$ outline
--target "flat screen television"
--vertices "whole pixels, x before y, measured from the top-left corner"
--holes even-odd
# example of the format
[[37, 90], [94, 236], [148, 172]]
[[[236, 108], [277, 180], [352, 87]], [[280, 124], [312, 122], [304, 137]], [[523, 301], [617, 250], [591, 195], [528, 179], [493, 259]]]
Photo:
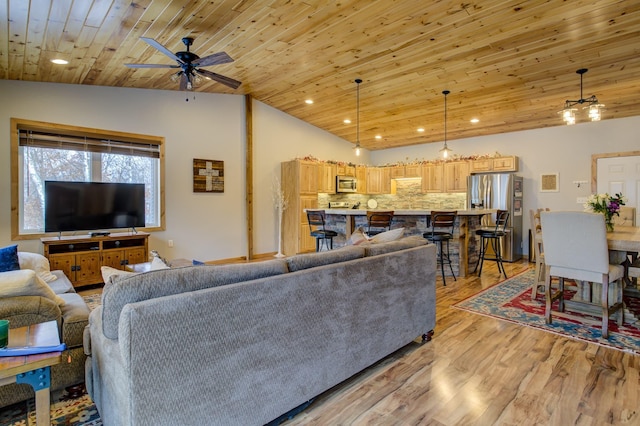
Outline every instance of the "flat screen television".
[[86, 231], [141, 227], [145, 227], [145, 184], [115, 183], [49, 181], [45, 181], [45, 232]]

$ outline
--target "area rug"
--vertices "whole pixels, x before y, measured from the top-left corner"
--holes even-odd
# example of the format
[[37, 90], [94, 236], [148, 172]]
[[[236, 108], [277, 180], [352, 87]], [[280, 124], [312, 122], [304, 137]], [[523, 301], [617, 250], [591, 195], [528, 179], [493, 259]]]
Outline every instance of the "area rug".
[[[54, 392], [51, 396], [51, 426], [63, 425], [68, 426], [98, 426], [103, 425], [95, 405], [89, 396], [85, 394], [80, 397], [71, 399], [66, 397], [63, 392]], [[35, 406], [35, 398], [31, 400], [6, 407], [0, 409], [0, 426], [21, 426], [36, 425]], [[83, 298], [91, 310], [100, 305], [101, 299], [101, 293], [83, 296]]]
[[[531, 289], [534, 279], [534, 270], [530, 269], [522, 273], [497, 284], [452, 306], [472, 313], [483, 315], [550, 332], [570, 338], [589, 342], [640, 355], [640, 324], [637, 319], [640, 315], [640, 302], [637, 298], [627, 297], [623, 298], [628, 309], [625, 312], [625, 323], [619, 327], [615, 321], [609, 321], [609, 338], [604, 340], [601, 336], [601, 326], [595, 326], [584, 323], [580, 319], [601, 320], [597, 317], [575, 314], [579, 318], [575, 320], [554, 316], [552, 324], [546, 324], [544, 319], [545, 303], [544, 293], [539, 292], [535, 300], [531, 300]], [[573, 294], [570, 290], [566, 290], [565, 299], [570, 299]]]

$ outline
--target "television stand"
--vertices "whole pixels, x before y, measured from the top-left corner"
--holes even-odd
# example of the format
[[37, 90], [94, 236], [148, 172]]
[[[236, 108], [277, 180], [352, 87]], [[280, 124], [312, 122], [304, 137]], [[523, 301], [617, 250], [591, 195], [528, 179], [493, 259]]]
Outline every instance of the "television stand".
[[90, 235], [92, 237], [109, 236], [110, 234], [110, 232], [90, 232], [89, 236]]
[[122, 233], [112, 233], [96, 237], [89, 234], [81, 236], [46, 237], [41, 239], [44, 246], [44, 255], [49, 261], [52, 269], [59, 269], [63, 271], [75, 287], [98, 284], [103, 282], [101, 271], [101, 266], [110, 266], [117, 269], [125, 270], [127, 265], [142, 263], [149, 260], [148, 241], [149, 234], [144, 232], [133, 234], [125, 232]]

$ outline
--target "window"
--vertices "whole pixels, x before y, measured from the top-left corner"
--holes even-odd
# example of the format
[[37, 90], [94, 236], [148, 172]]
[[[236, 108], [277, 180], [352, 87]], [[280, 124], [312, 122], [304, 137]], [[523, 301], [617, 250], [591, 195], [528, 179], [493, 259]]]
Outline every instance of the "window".
[[49, 180], [125, 183], [145, 183], [145, 230], [155, 230], [164, 229], [164, 201], [163, 197], [164, 155], [163, 138], [158, 137], [90, 129], [54, 124], [12, 119], [12, 238], [23, 239], [42, 235], [44, 231], [44, 181]]

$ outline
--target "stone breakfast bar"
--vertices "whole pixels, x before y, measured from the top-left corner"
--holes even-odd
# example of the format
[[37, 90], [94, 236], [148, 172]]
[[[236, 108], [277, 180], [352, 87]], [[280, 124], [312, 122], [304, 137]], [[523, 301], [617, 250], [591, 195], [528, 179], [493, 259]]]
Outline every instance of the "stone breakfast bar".
[[[481, 226], [483, 216], [496, 212], [496, 209], [468, 209], [466, 210], [457, 210], [457, 217], [454, 233], [454, 237], [450, 242], [450, 254], [456, 276], [466, 277], [473, 271], [478, 259], [478, 241], [474, 231]], [[334, 240], [334, 248], [346, 245], [352, 232], [360, 227], [366, 232], [367, 226], [367, 210], [359, 209], [340, 209], [330, 208], [325, 210], [326, 227], [337, 232], [338, 236]], [[421, 235], [429, 230], [431, 210], [422, 210], [413, 209], [409, 210], [394, 210], [394, 216], [391, 225], [391, 229], [405, 227], [404, 236]]]

